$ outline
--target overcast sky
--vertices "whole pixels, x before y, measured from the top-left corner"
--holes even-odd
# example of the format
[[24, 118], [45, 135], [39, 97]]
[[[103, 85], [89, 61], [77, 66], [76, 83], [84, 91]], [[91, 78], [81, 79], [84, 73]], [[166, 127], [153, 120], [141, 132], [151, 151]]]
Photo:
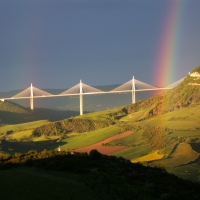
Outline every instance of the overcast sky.
[[[67, 89], [79, 83], [80, 79], [85, 83], [92, 86], [121, 84], [131, 80], [133, 76], [138, 80], [153, 85], [158, 74], [156, 75], [159, 52], [161, 45], [167, 19], [174, 2], [177, 2], [178, 7], [177, 22], [176, 27], [167, 27], [174, 32], [176, 51], [173, 56], [176, 61], [169, 66], [174, 77], [169, 81], [175, 81], [187, 75], [189, 71], [200, 65], [200, 0], [106, 0], [0, 0], [0, 92], [28, 88], [32, 82], [35, 87], [42, 89], [48, 88], [59, 89]], [[176, 39], [179, 41], [176, 46]]]

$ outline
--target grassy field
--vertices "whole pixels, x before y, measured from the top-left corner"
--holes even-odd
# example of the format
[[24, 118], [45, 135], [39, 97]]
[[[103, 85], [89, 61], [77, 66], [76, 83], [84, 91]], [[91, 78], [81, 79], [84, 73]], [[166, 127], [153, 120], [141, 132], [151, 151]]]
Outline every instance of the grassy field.
[[173, 168], [169, 169], [169, 172], [177, 175], [178, 176], [183, 177], [181, 178], [187, 179], [193, 181], [200, 181], [200, 166], [196, 163], [192, 163], [184, 165], [183, 165]]
[[0, 195], [0, 199], [21, 200], [33, 200], [40, 199], [57, 200], [55, 199], [64, 200], [68, 199], [71, 200], [80, 200], [84, 199], [93, 200], [99, 199], [97, 195], [89, 188], [79, 181], [79, 176], [72, 173], [66, 172], [49, 171], [40, 169], [30, 168], [24, 168], [18, 167], [20, 168], [13, 168], [5, 170], [0, 170], [0, 186], [1, 190]]
[[12, 139], [12, 138], [17, 140], [20, 141], [30, 141], [31, 138], [30, 137], [32, 133], [32, 130], [27, 130], [23, 131], [20, 131], [12, 134], [7, 137], [7, 139]]
[[147, 117], [149, 113], [149, 111], [153, 108], [151, 107], [149, 108], [148, 108], [141, 110], [137, 112], [135, 112], [126, 116], [121, 118], [120, 121], [138, 121]]
[[83, 133], [75, 137], [70, 137], [66, 139], [64, 139], [59, 143], [49, 148], [53, 150], [54, 150], [58, 148], [58, 144], [59, 145], [61, 146], [61, 150], [74, 149], [79, 148], [93, 144], [94, 144], [110, 137], [118, 134], [121, 133], [121, 128], [116, 126], [113, 126], [109, 127], [93, 131]]
[[136, 131], [132, 134], [126, 137], [116, 140], [113, 141], [108, 143], [110, 146], [116, 146], [120, 144], [120, 145], [125, 146], [138, 146], [142, 144], [143, 144], [142, 135], [141, 137], [142, 130], [138, 130], [140, 131]]
[[47, 136], [43, 135], [39, 137], [32, 137], [32, 129], [28, 130], [27, 130], [16, 132], [15, 132], [7, 136], [6, 139], [8, 141], [10, 141], [14, 139], [15, 141], [22, 142], [39, 142], [46, 141], [55, 140], [61, 138], [61, 136]]
[[189, 144], [185, 143], [179, 143], [171, 153], [170, 153], [166, 159], [161, 160], [153, 162], [152, 161], [152, 166], [156, 166], [168, 168], [181, 167], [179, 166], [190, 164], [197, 160], [199, 158], [199, 154], [194, 151]]
[[195, 161], [199, 156], [199, 154], [194, 151], [193, 150], [189, 144], [185, 143], [179, 143], [174, 152], [173, 151], [171, 155], [168, 156], [173, 159], [173, 166], [176, 166], [189, 163], [190, 162]]
[[199, 127], [199, 121], [197, 120], [191, 121], [193, 120], [179, 120], [173, 121], [169, 120], [170, 118], [170, 116], [166, 116], [164, 114], [161, 118], [161, 116], [152, 118], [143, 122], [144, 125], [155, 126], [163, 127], [171, 129], [179, 130], [183, 130], [194, 129], [196, 127], [200, 128]]
[[140, 145], [142, 146], [132, 147], [131, 148], [115, 153], [114, 155], [118, 157], [124, 157], [125, 159], [132, 160], [143, 156], [144, 155], [145, 155], [152, 151], [150, 147], [147, 145]]
[[200, 131], [178, 131], [176, 130], [172, 132], [169, 136], [170, 137], [189, 137], [196, 136], [200, 136]]
[[43, 135], [39, 137], [33, 137], [31, 140], [31, 141], [36, 142], [40, 142], [44, 141], [55, 140], [61, 138], [60, 136], [47, 136]]
[[[199, 143], [190, 143], [191, 148], [196, 152], [200, 154], [200, 147]], [[200, 163], [199, 164], [200, 166]]]
[[4, 132], [12, 130], [13, 131], [17, 131], [31, 129], [41, 126], [50, 122], [46, 120], [38, 120], [40, 121], [35, 121], [31, 122], [18, 124], [14, 125], [5, 125], [0, 127], [0, 132]]
[[162, 159], [164, 156], [164, 154], [160, 154], [158, 153], [159, 151], [158, 150], [154, 152], [144, 156], [134, 159], [131, 160], [132, 163], [137, 163], [140, 162], [138, 163], [149, 162], [150, 161]]
[[103, 121], [104, 120], [108, 120], [109, 118], [109, 114], [112, 113], [116, 112], [120, 110], [120, 106], [119, 108], [117, 108], [101, 111], [95, 112], [82, 115], [74, 117], [78, 119], [84, 119], [95, 120], [99, 120]]
[[192, 129], [196, 127], [198, 128], [200, 127], [199, 122], [200, 116], [200, 112], [197, 112], [198, 109], [200, 109], [200, 106], [196, 106], [194, 107], [190, 107], [182, 108], [182, 109], [171, 112], [168, 113], [160, 116], [154, 117], [144, 121], [143, 124], [153, 126], [157, 126], [164, 127], [172, 129], [181, 130], [185, 130]]
[[17, 141], [23, 142], [32, 141], [45, 141], [60, 138], [57, 136], [58, 137], [51, 136], [53, 137], [47, 137], [43, 136], [39, 137], [31, 137], [33, 129], [37, 127], [41, 126], [45, 124], [50, 123], [49, 121], [45, 120], [40, 120], [38, 121], [37, 121], [25, 123], [13, 125], [8, 125], [2, 126], [0, 127], [0, 131], [1, 133], [5, 133], [8, 131], [13, 131], [8, 135], [6, 136], [6, 140], [13, 140], [13, 139]]

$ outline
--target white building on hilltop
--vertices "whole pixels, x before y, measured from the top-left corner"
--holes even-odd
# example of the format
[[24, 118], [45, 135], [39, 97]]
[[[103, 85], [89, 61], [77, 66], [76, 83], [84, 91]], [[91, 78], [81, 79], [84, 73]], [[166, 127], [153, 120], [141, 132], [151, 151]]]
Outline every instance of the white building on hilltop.
[[194, 72], [189, 75], [192, 77], [200, 77], [200, 73], [196, 72]]
[[58, 152], [62, 151], [61, 150], [60, 145], [58, 148]]

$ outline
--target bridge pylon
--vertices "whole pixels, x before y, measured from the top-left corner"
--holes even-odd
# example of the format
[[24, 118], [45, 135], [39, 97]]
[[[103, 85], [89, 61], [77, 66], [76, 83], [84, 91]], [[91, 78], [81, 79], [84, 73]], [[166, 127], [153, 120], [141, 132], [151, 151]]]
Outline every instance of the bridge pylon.
[[136, 92], [141, 91], [154, 90], [158, 90], [159, 88], [153, 86], [137, 80], [137, 79], [134, 78], [134, 75], [133, 78], [129, 81], [123, 84], [112, 90], [110, 91], [113, 92], [120, 92], [118, 93], [125, 92], [131, 92], [132, 94], [132, 103], [133, 105], [136, 101]]
[[62, 96], [75, 95], [79, 96], [80, 100], [80, 115], [83, 115], [83, 96], [85, 95], [94, 94], [98, 94], [103, 92], [103, 91], [96, 88], [83, 83], [81, 79], [80, 81], [81, 82], [76, 85], [65, 91], [58, 95], [58, 96]]
[[37, 88], [32, 85], [32, 84], [31, 82], [31, 86], [28, 88], [19, 93], [14, 96], [10, 98], [6, 98], [9, 99], [13, 99], [11, 100], [20, 99], [30, 99], [30, 109], [33, 110], [34, 108], [34, 98], [41, 98], [53, 96], [53, 95], [47, 92]]

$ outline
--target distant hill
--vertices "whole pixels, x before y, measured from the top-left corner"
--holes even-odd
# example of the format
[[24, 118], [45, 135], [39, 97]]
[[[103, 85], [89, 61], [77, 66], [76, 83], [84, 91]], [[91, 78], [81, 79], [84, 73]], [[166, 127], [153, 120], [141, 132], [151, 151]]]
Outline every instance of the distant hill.
[[14, 103], [7, 101], [0, 101], [0, 116], [1, 124], [14, 123], [20, 123], [28, 121], [33, 121], [37, 119], [34, 115], [30, 110], [30, 109], [25, 108], [15, 103]]
[[77, 111], [71, 111], [63, 110], [65, 111], [59, 110], [54, 110], [42, 108], [35, 108], [33, 111], [28, 108], [23, 107], [13, 102], [7, 101], [0, 101], [0, 125], [3, 124], [15, 124], [29, 122], [44, 119], [46, 119], [50, 121], [56, 121], [75, 116], [79, 115], [79, 112]]

